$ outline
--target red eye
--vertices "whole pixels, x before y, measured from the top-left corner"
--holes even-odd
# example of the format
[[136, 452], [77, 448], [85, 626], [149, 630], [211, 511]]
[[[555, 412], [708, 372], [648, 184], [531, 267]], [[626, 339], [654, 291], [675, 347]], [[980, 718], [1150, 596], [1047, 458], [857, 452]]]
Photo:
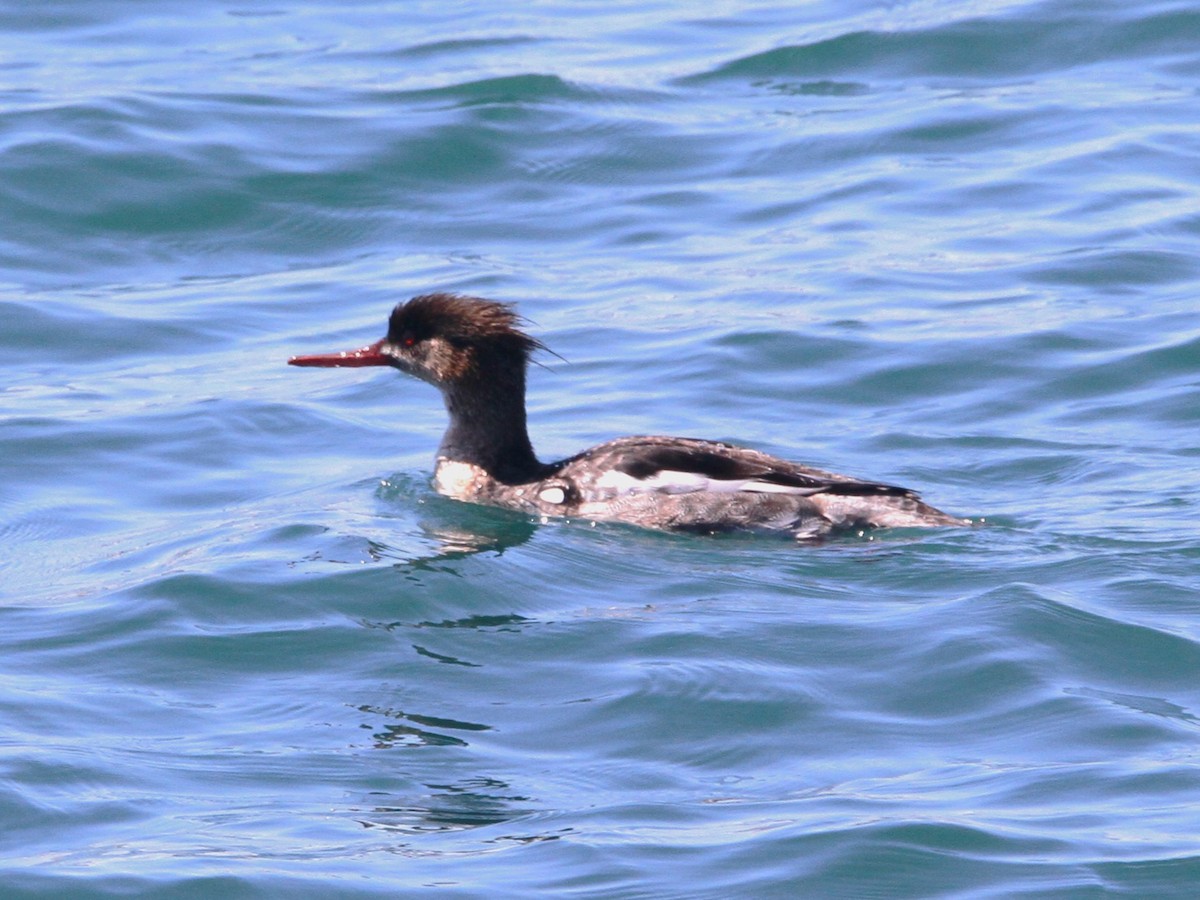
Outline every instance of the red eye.
[[405, 334], [402, 339], [403, 346], [410, 348], [414, 346], [417, 342], [416, 338], [411, 334]]

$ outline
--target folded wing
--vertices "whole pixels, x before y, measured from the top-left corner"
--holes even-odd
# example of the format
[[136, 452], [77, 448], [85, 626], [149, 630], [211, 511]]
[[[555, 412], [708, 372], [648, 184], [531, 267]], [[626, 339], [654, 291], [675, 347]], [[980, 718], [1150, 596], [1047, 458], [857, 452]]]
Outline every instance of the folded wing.
[[670, 444], [651, 438], [615, 441], [613, 463], [594, 485], [621, 494], [636, 492], [679, 494], [697, 492], [726, 493], [767, 493], [806, 496], [829, 494], [844, 496], [889, 496], [913, 498], [915, 493], [899, 486], [847, 478], [789, 463], [752, 450], [704, 441], [675, 439]]

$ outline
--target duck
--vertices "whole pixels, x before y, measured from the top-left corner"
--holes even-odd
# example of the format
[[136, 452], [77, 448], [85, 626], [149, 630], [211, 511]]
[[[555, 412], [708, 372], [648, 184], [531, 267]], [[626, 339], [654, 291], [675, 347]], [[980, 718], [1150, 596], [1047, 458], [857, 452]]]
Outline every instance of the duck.
[[971, 520], [950, 515], [924, 502], [913, 489], [830, 472], [723, 441], [655, 435], [618, 437], [556, 462], [542, 462], [535, 453], [527, 429], [526, 376], [532, 358], [547, 347], [528, 332], [513, 304], [455, 293], [440, 292], [420, 295], [394, 306], [385, 337], [361, 349], [291, 357], [287, 364], [300, 367], [350, 367], [389, 366], [439, 389], [450, 421], [437, 451], [433, 482], [436, 492], [459, 501], [506, 508], [535, 516], [621, 523], [662, 531], [697, 533], [764, 532], [784, 534], [799, 542], [816, 542], [834, 534], [888, 528], [969, 526]]

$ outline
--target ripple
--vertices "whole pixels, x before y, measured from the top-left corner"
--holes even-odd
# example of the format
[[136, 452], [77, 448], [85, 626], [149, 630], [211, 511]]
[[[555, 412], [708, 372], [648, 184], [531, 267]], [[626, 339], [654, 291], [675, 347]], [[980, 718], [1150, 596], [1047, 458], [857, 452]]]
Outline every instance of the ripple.
[[[670, 5], [568, 8], [309, 3], [259, 12], [150, 3], [91, 14], [5, 11], [0, 109], [2, 320], [0, 720], [5, 737], [0, 822], [4, 887], [19, 893], [327, 894], [364, 885], [386, 894], [642, 896], [859, 896], [1102, 893], [1173, 897], [1194, 891], [1198, 648], [1196, 486], [1196, 11], [1174, 0], [1101, 8], [995, 1], [842, 8], [761, 3], [681, 13]], [[433, 390], [384, 372], [294, 374], [288, 355], [373, 340], [395, 300], [435, 288], [515, 299], [564, 358], [530, 372], [530, 420], [549, 458], [621, 433], [676, 433], [732, 439], [827, 467], [915, 485], [936, 503], [986, 518], [989, 527], [800, 547], [746, 536], [712, 540], [516, 515], [437, 497], [428, 478], [445, 414]]]
[[[701, 83], [717, 79], [836, 78], [864, 72], [887, 78], [920, 75], [967, 78], [997, 78], [1028, 77], [1104, 61], [1171, 55], [1180, 35], [1197, 31], [1200, 20], [1189, 11], [1139, 16], [1131, 12], [1128, 22], [1048, 14], [1041, 17], [971, 18], [966, 21], [951, 21], [885, 31], [866, 30], [842, 34], [804, 44], [777, 48], [734, 59], [704, 73], [687, 78], [684, 83]], [[1074, 33], [1081, 40], [1067, 54], [1052, 35]]]

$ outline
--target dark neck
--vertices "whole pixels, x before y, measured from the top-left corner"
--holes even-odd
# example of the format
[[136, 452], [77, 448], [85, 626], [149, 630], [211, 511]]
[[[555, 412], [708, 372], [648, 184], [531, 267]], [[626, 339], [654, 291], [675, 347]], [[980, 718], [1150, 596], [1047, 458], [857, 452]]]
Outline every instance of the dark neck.
[[498, 372], [464, 385], [447, 386], [442, 393], [450, 418], [450, 424], [442, 440], [438, 453], [439, 457], [477, 465], [502, 482], [517, 483], [536, 476], [542, 467], [535, 455], [527, 431], [525, 405], [525, 374], [523, 366], [519, 371]]

